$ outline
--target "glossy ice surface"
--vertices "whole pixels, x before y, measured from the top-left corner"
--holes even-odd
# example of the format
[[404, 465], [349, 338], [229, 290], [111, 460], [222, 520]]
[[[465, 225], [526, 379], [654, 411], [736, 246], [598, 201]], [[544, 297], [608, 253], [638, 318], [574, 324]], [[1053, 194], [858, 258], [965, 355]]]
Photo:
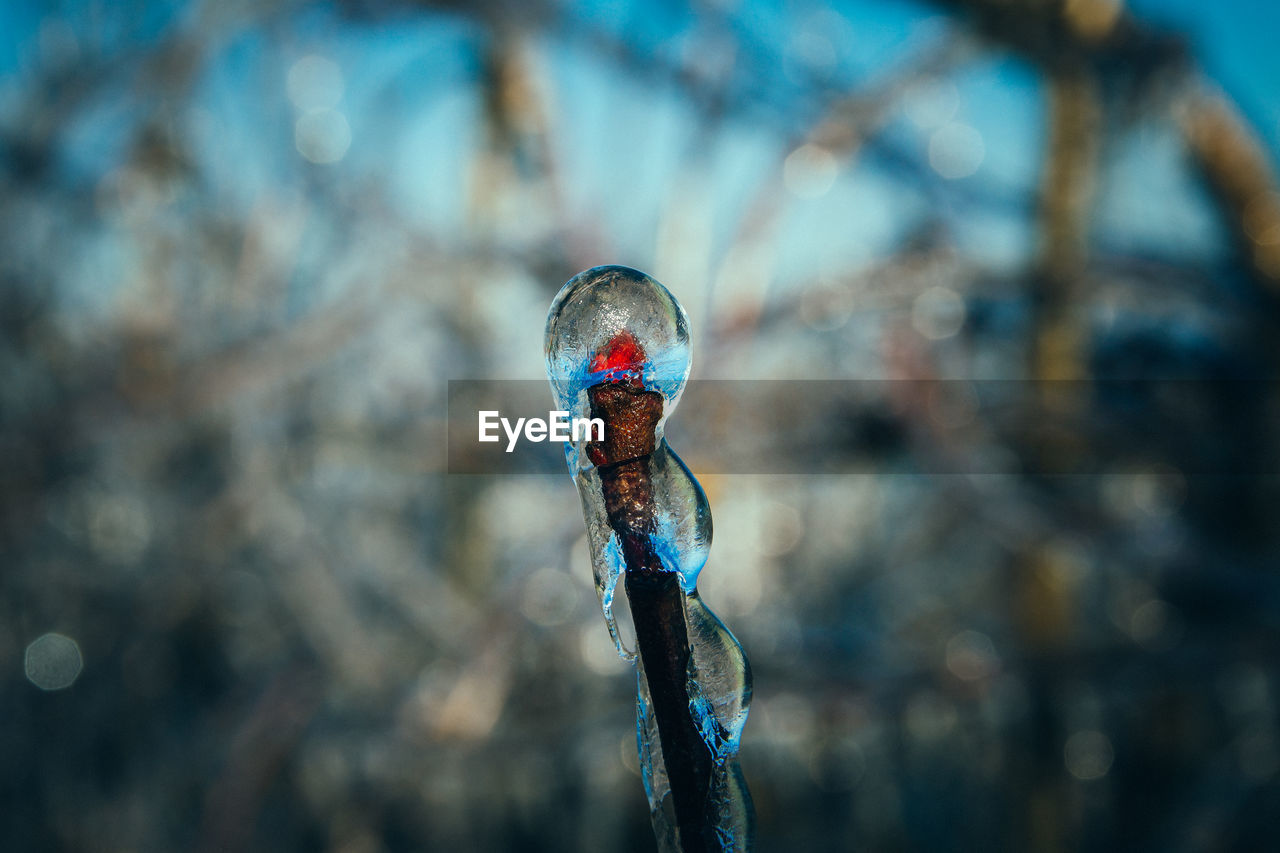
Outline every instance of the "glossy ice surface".
[[[701, 486], [663, 438], [663, 425], [680, 398], [691, 366], [687, 319], [681, 306], [663, 285], [634, 269], [612, 266], [590, 269], [569, 280], [553, 302], [546, 328], [546, 364], [557, 406], [575, 417], [590, 417], [589, 387], [608, 382], [625, 382], [663, 395], [662, 417], [654, 429], [654, 449], [644, 461], [652, 494], [652, 523], [644, 534], [666, 570], [678, 574], [690, 654], [686, 685], [691, 716], [713, 759], [710, 817], [720, 850], [743, 850], [750, 845], [752, 809], [736, 756], [751, 697], [751, 673], [739, 643], [697, 595], [696, 582], [709, 554], [712, 532], [710, 509]], [[638, 686], [637, 736], [640, 760], [659, 845], [665, 850], [682, 849], [672, 812], [669, 782], [641, 655], [629, 650], [620, 635], [613, 607], [615, 592], [626, 570], [621, 545], [606, 511], [601, 475], [593, 463], [586, 440], [566, 445], [567, 464], [578, 488], [587, 525], [595, 583], [609, 631], [621, 655], [637, 664]]]
[[[683, 309], [666, 288], [641, 272], [618, 265], [590, 269], [569, 280], [556, 297], [549, 312], [544, 343], [547, 371], [558, 408], [569, 411], [572, 417], [586, 417], [590, 413], [586, 390], [599, 382], [634, 377], [640, 379], [646, 388], [661, 392], [666, 401], [666, 413], [676, 406], [691, 367], [688, 322]], [[578, 454], [582, 448], [567, 444], [571, 472], [589, 463]], [[662, 423], [655, 433], [662, 438]]]

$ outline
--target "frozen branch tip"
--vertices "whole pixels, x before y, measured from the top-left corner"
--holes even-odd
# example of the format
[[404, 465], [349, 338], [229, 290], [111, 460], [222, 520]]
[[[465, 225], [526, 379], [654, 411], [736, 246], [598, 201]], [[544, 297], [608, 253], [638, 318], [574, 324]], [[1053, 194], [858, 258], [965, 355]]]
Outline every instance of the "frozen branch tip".
[[[754, 819], [750, 799], [736, 756], [751, 696], [750, 668], [738, 642], [701, 600], [695, 583], [709, 556], [712, 530], [710, 508], [701, 486], [664, 439], [663, 427], [685, 387], [691, 364], [687, 317], [667, 288], [641, 272], [620, 265], [590, 269], [569, 280], [554, 300], [546, 326], [546, 365], [556, 403], [572, 417], [602, 421], [604, 435], [566, 442], [566, 459], [583, 505], [596, 588], [609, 631], [620, 654], [635, 664], [637, 675], [637, 745], [658, 846], [665, 851], [722, 851], [750, 849]], [[628, 649], [620, 634], [612, 605], [621, 579], [635, 628], [635, 651]]]

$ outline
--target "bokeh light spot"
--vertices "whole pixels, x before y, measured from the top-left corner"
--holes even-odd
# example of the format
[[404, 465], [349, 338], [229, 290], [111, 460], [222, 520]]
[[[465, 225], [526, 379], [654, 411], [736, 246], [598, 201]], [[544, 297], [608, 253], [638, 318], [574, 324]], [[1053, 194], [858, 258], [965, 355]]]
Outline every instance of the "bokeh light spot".
[[[606, 632], [602, 630], [596, 619], [592, 619], [590, 623], [580, 628], [578, 647], [579, 655], [584, 665], [594, 673], [603, 676], [615, 675], [628, 671], [629, 665], [618, 653]], [[631, 746], [634, 750], [634, 736]]]
[[1064, 11], [1067, 19], [1075, 30], [1087, 39], [1096, 41], [1105, 37], [1113, 28], [1118, 18], [1121, 7], [1121, 0], [1067, 0]]
[[968, 681], [978, 680], [990, 677], [998, 671], [1000, 663], [999, 657], [990, 638], [981, 632], [966, 629], [954, 635], [947, 643], [945, 657], [947, 668], [958, 678]]
[[820, 332], [833, 331], [846, 325], [852, 316], [854, 305], [854, 295], [850, 288], [842, 286], [806, 289], [800, 296], [799, 315], [808, 327]]
[[346, 154], [351, 142], [351, 130], [346, 118], [340, 111], [325, 109], [306, 113], [297, 120], [295, 127], [295, 144], [298, 151], [308, 161], [319, 164], [329, 164], [339, 162]]
[[967, 125], [952, 121], [935, 131], [930, 138], [928, 153], [930, 165], [941, 177], [951, 180], [963, 178], [973, 175], [981, 165], [985, 156], [985, 146], [982, 137], [977, 130]]
[[762, 554], [772, 557], [782, 556], [794, 550], [799, 543], [804, 533], [804, 523], [800, 512], [790, 505], [776, 501], [768, 503], [768, 510], [759, 533], [759, 549]]
[[569, 620], [577, 603], [576, 587], [568, 573], [552, 568], [544, 568], [536, 571], [531, 575], [525, 585], [524, 596], [520, 606], [524, 615], [536, 624], [545, 627], [551, 627], [562, 624]]
[[1130, 634], [1136, 642], [1153, 651], [1165, 650], [1174, 646], [1181, 637], [1182, 631], [1182, 623], [1176, 610], [1161, 599], [1151, 599], [1137, 606], [1131, 615], [1129, 625]]
[[151, 540], [151, 526], [146, 507], [134, 497], [120, 494], [98, 494], [89, 501], [88, 512], [88, 529], [91, 545], [97, 554], [107, 561], [124, 565], [135, 563], [143, 554]]
[[39, 637], [27, 647], [24, 661], [26, 678], [37, 687], [48, 692], [69, 688], [77, 679], [83, 667], [83, 661], [78, 644], [71, 638], [51, 631]]
[[309, 55], [300, 59], [291, 66], [287, 74], [286, 85], [289, 98], [299, 111], [308, 112], [332, 109], [340, 102], [344, 89], [344, 78], [341, 70], [335, 62], [323, 56]]
[[914, 300], [911, 316], [912, 326], [923, 336], [931, 340], [939, 340], [953, 336], [962, 328], [965, 319], [966, 311], [964, 300], [953, 290], [938, 285], [924, 291]]
[[1074, 733], [1067, 741], [1064, 748], [1064, 760], [1067, 770], [1076, 778], [1082, 781], [1090, 781], [1104, 777], [1109, 771], [1114, 759], [1114, 751], [1110, 741], [1105, 734], [1095, 730], [1084, 730]]
[[822, 146], [811, 144], [804, 144], [794, 151], [784, 160], [783, 177], [785, 186], [795, 196], [802, 199], [816, 199], [826, 194], [834, 185], [838, 169], [836, 160], [832, 153]]
[[939, 81], [931, 83], [913, 86], [903, 95], [902, 110], [906, 117], [919, 128], [931, 130], [945, 125], [953, 119], [959, 107], [960, 99], [956, 86], [949, 81]]

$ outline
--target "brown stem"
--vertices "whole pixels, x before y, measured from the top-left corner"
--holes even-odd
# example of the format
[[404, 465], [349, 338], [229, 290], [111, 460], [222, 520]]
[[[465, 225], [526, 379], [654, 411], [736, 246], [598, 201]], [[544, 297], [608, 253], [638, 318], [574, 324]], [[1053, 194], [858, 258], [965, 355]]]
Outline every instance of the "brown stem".
[[719, 849], [709, 811], [713, 759], [694, 721], [689, 704], [687, 677], [690, 654], [684, 610], [684, 596], [674, 567], [664, 567], [653, 546], [654, 521], [653, 492], [648, 466], [655, 447], [655, 427], [662, 414], [662, 395], [625, 382], [607, 382], [588, 388], [592, 415], [605, 421], [605, 440], [588, 445], [587, 452], [599, 471], [607, 517], [619, 539], [625, 565], [625, 585], [636, 631], [638, 648], [651, 698], [650, 710], [656, 722], [682, 850], [692, 853]]

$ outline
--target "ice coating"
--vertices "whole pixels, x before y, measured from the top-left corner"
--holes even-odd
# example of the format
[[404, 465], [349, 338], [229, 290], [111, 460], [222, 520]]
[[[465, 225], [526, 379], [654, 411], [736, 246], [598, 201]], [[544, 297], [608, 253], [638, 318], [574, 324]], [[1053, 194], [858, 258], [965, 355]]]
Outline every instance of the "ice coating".
[[[752, 810], [736, 756], [751, 696], [750, 670], [739, 643], [699, 598], [696, 582], [709, 554], [712, 533], [710, 509], [703, 489], [663, 438], [663, 426], [682, 393], [690, 368], [688, 324], [682, 307], [661, 284], [634, 269], [614, 266], [590, 269], [569, 280], [553, 302], [546, 329], [546, 366], [558, 407], [577, 417], [599, 417], [605, 421], [605, 438], [566, 444], [567, 462], [582, 500], [597, 591], [609, 631], [621, 655], [637, 664], [637, 732], [639, 757], [659, 848], [679, 851], [748, 849], [752, 833]], [[618, 582], [624, 579], [636, 632], [636, 652], [629, 651], [620, 637], [613, 608]]]
[[[662, 285], [640, 272], [619, 265], [593, 268], [573, 277], [558, 293], [549, 311], [545, 339], [546, 368], [558, 409], [570, 412], [572, 417], [589, 417], [588, 388], [604, 381], [633, 379], [663, 395], [668, 412], [678, 401], [691, 367], [687, 319], [682, 307]], [[584, 441], [566, 444], [566, 453], [572, 473], [590, 463], [583, 457]], [[656, 438], [662, 438], [662, 420], [656, 427]]]

